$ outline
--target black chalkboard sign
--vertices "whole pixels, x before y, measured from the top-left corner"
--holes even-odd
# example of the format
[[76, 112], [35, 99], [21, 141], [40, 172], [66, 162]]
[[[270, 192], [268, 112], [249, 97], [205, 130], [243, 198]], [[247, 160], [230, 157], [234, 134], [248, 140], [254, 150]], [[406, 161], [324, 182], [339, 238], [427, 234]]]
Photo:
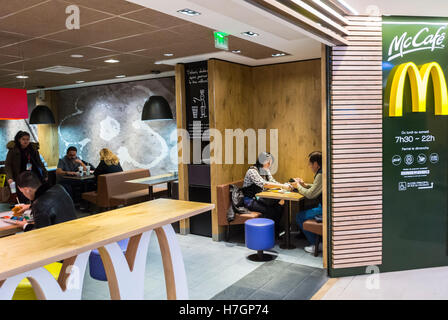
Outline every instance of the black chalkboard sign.
[[187, 128], [191, 138], [208, 140], [210, 138], [203, 135], [205, 130], [209, 130], [209, 107], [208, 84], [208, 68], [207, 61], [203, 61], [201, 62], [190, 63], [185, 65], [186, 112]]

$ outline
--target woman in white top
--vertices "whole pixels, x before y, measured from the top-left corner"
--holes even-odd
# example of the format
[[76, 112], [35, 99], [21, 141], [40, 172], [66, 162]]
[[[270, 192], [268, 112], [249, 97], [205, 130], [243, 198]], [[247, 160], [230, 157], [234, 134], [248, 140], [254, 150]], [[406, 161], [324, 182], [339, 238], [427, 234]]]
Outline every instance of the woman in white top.
[[244, 195], [244, 205], [251, 211], [260, 212], [264, 218], [272, 219], [275, 223], [276, 234], [278, 235], [280, 221], [283, 210], [283, 203], [279, 203], [279, 200], [262, 198], [256, 197], [256, 194], [263, 191], [263, 189], [280, 188], [290, 190], [291, 186], [288, 184], [281, 184], [274, 179], [270, 172], [270, 168], [275, 160], [270, 153], [264, 152], [259, 155], [256, 164], [248, 169], [245, 176], [242, 190]]

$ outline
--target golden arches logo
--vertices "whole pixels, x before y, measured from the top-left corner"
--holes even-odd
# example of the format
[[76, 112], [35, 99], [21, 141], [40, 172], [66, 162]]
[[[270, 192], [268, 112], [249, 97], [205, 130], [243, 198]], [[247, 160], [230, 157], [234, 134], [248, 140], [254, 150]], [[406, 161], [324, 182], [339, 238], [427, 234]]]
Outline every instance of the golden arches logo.
[[426, 112], [427, 89], [430, 77], [432, 78], [434, 90], [435, 115], [448, 115], [448, 94], [446, 81], [443, 70], [438, 63], [434, 62], [428, 63], [418, 68], [416, 64], [412, 62], [408, 62], [397, 67], [392, 81], [390, 94], [389, 109], [389, 117], [401, 117], [403, 114], [403, 102], [405, 82], [408, 74], [410, 80], [412, 100], [412, 112]]

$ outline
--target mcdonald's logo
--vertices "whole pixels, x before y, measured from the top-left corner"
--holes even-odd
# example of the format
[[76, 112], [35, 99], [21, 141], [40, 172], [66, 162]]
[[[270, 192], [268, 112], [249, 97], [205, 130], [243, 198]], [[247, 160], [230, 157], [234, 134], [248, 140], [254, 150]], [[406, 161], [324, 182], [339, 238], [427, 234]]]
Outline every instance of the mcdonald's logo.
[[405, 82], [407, 75], [409, 75], [411, 89], [412, 103], [412, 112], [426, 112], [427, 90], [430, 76], [432, 78], [434, 90], [435, 115], [448, 115], [448, 98], [447, 85], [443, 71], [439, 64], [435, 62], [428, 63], [418, 68], [416, 64], [412, 62], [408, 62], [398, 66], [393, 77], [390, 91], [389, 112], [389, 117], [401, 117], [403, 114], [403, 102]]

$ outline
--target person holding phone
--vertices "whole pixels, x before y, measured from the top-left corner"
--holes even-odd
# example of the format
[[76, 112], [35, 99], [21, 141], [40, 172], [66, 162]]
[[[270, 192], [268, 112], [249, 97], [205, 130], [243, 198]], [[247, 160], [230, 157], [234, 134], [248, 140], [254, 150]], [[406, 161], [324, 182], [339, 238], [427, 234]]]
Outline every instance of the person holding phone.
[[315, 251], [315, 246], [316, 234], [303, 230], [303, 225], [306, 220], [314, 219], [318, 215], [322, 215], [322, 152], [316, 151], [308, 155], [309, 160], [308, 165], [310, 169], [314, 174], [314, 180], [312, 184], [307, 184], [300, 178], [295, 178], [292, 180], [296, 181], [291, 185], [301, 194], [307, 199], [315, 199], [317, 204], [315, 207], [299, 212], [296, 217], [296, 221], [300, 229], [311, 244], [303, 249], [307, 252], [312, 253]]

